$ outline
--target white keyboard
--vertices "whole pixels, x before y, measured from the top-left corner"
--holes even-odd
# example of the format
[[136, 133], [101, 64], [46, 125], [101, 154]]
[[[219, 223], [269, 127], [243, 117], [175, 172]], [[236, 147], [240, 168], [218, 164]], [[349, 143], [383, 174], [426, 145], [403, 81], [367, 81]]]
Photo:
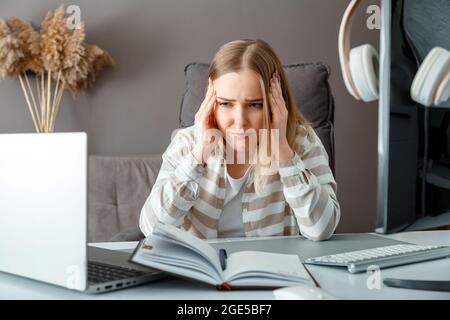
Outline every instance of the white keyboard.
[[334, 266], [343, 266], [347, 267], [348, 271], [352, 273], [365, 272], [368, 267], [373, 265], [380, 268], [384, 268], [423, 261], [449, 257], [450, 255], [450, 247], [440, 246], [429, 246], [406, 244], [398, 244], [370, 249], [353, 251], [337, 254], [310, 258], [306, 259], [305, 264], [312, 264]]

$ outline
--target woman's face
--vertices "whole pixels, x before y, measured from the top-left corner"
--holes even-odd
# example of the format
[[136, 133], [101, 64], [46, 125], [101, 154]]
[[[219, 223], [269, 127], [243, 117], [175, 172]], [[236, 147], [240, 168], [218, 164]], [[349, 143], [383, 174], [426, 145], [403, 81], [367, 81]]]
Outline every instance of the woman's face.
[[213, 81], [214, 90], [216, 91], [217, 101], [215, 112], [215, 118], [218, 129], [221, 131], [227, 142], [235, 152], [248, 150], [250, 137], [239, 133], [244, 133], [249, 129], [253, 129], [256, 135], [257, 142], [259, 138], [259, 130], [263, 128], [263, 97], [260, 86], [259, 80], [255, 72], [248, 70], [237, 72], [229, 72]]

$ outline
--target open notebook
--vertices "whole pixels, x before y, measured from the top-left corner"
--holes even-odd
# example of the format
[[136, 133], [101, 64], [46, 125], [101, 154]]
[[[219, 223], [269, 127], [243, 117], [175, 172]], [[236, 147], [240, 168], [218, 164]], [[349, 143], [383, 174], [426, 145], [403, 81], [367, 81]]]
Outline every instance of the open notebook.
[[241, 251], [232, 253], [227, 256], [226, 251], [222, 249], [218, 251], [206, 242], [185, 231], [174, 226], [161, 223], [157, 223], [151, 235], [140, 242], [130, 257], [130, 262], [150, 267], [172, 275], [213, 285], [218, 289], [263, 288], [275, 288], [291, 286], [301, 283], [316, 286], [297, 255], [271, 253], [260, 251]]

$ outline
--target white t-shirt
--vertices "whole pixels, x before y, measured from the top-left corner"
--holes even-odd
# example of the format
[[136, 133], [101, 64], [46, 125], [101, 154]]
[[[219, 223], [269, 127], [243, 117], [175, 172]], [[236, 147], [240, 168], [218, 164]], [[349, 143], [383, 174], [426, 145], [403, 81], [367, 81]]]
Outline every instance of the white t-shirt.
[[235, 237], [245, 237], [242, 213], [242, 195], [244, 191], [243, 185], [246, 182], [250, 166], [241, 178], [237, 179], [232, 178], [227, 171], [226, 193], [223, 210], [220, 216], [218, 226], [218, 238]]

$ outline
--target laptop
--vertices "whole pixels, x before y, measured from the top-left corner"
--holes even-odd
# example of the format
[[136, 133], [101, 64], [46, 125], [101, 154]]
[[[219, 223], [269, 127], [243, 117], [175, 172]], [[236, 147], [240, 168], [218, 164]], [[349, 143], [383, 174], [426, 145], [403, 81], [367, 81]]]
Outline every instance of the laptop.
[[145, 283], [162, 278], [162, 274], [154, 270], [128, 263], [130, 253], [105, 249], [89, 246], [87, 242], [87, 189], [88, 160], [87, 155], [87, 134], [83, 132], [70, 133], [28, 134], [0, 134], [0, 271], [40, 281], [74, 290], [96, 293], [120, 289]]

